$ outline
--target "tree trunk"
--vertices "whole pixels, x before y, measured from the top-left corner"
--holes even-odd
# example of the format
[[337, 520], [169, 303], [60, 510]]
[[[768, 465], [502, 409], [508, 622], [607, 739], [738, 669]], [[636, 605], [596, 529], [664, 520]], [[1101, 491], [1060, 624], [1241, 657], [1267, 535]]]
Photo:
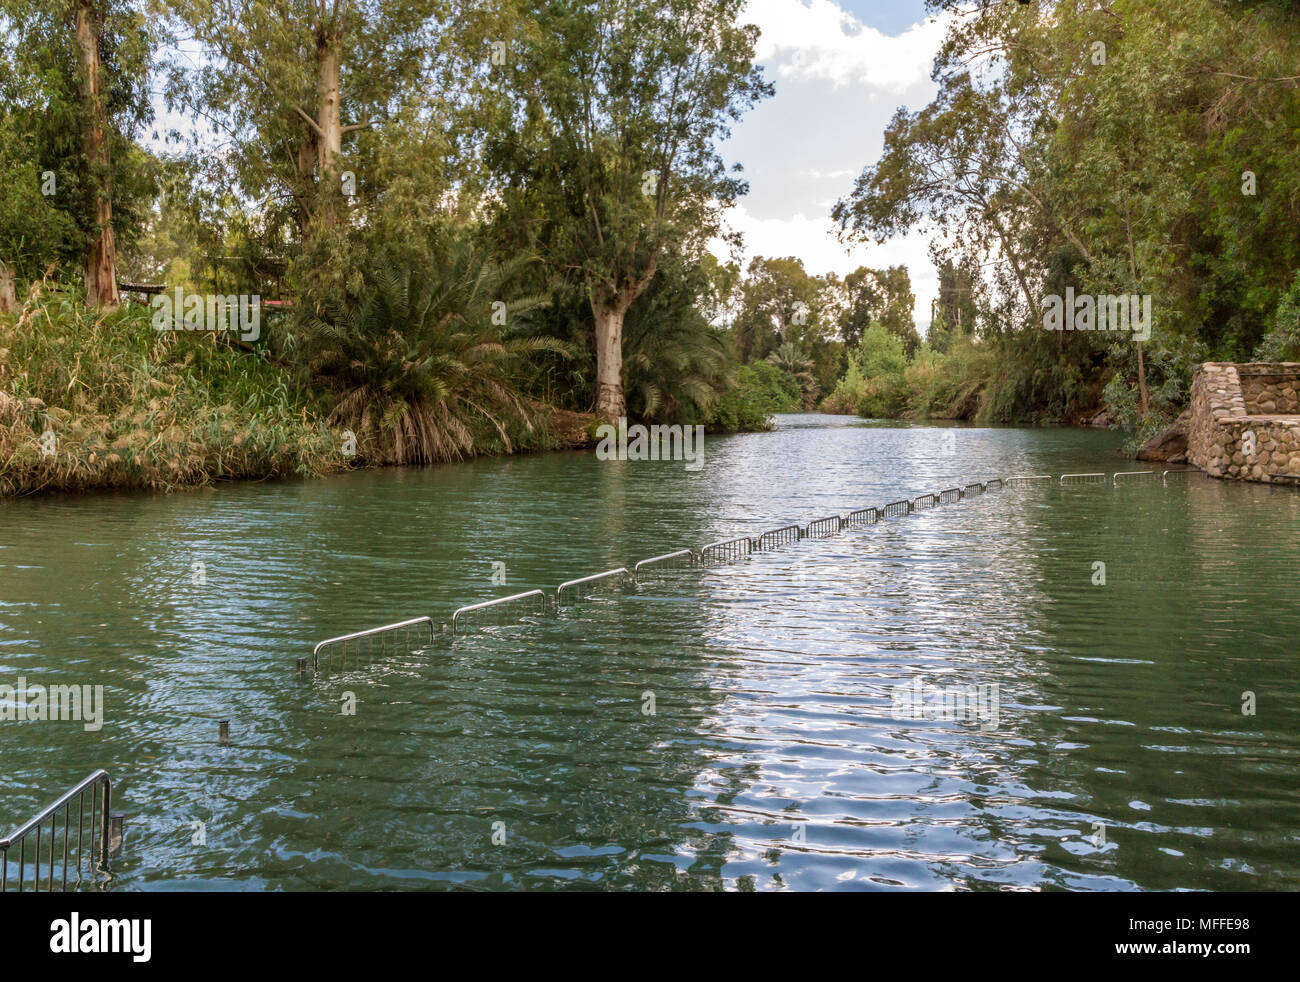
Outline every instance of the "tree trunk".
[[[1124, 201], [1125, 224], [1130, 264], [1130, 270], [1135, 296], [1139, 285], [1135, 249], [1127, 197]], [[1143, 350], [1141, 340], [1135, 340], [1137, 348], [1140, 407], [1140, 411], [1143, 418], [1147, 416], [1149, 409], [1148, 392], [1146, 382]]]
[[314, 132], [309, 131], [299, 145], [297, 156], [297, 188], [296, 193], [298, 209], [298, 222], [300, 235], [305, 245], [308, 240], [315, 196], [315, 167], [317, 155], [317, 146]]
[[13, 273], [4, 262], [0, 260], [0, 313], [16, 313], [18, 308], [16, 297]]
[[91, 0], [80, 0], [76, 12], [75, 29], [81, 78], [81, 96], [84, 116], [83, 147], [89, 170], [89, 186], [94, 197], [92, 210], [95, 232], [86, 257], [85, 278], [88, 306], [113, 306], [120, 302], [117, 284], [117, 265], [112, 217], [111, 160], [106, 132], [107, 124], [101, 89], [98, 19]]
[[1137, 351], [1140, 404], [1140, 412], [1145, 419], [1149, 411], [1149, 404], [1148, 391], [1145, 376], [1145, 372], [1143, 350], [1141, 341], [1136, 341]]
[[622, 365], [622, 332], [627, 306], [620, 303], [618, 298], [602, 300], [593, 295], [591, 302], [595, 323], [597, 366], [597, 391], [596, 414], [608, 422], [615, 422], [626, 414], [625, 394], [621, 375]]
[[622, 288], [616, 291], [604, 286], [589, 286], [589, 293], [595, 324], [597, 364], [597, 390], [596, 413], [607, 422], [615, 422], [626, 413], [626, 402], [622, 376], [622, 335], [625, 316], [632, 303], [648, 288], [656, 272], [658, 256], [656, 252], [651, 255], [640, 277], [626, 279]]
[[321, 30], [317, 36], [317, 125], [320, 131], [316, 134], [318, 190], [321, 204], [321, 216], [326, 225], [333, 225], [337, 220], [341, 191], [339, 165], [342, 137], [339, 78], [340, 72], [340, 37], [335, 30]]

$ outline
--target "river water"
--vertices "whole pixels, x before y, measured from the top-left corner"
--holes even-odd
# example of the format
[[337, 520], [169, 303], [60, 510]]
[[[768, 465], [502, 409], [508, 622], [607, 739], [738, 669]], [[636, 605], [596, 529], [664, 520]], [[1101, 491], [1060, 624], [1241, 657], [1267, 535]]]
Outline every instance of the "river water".
[[[1084, 430], [936, 427], [800, 414], [780, 417], [774, 433], [708, 438], [702, 471], [674, 462], [603, 462], [584, 452], [482, 460], [439, 468], [369, 471], [318, 481], [232, 485], [170, 496], [119, 493], [23, 499], [0, 504], [0, 683], [104, 685], [104, 722], [0, 721], [0, 832], [13, 828], [97, 766], [113, 774], [115, 807], [127, 814], [126, 848], [113, 863], [109, 889], [1300, 889], [1300, 693], [1297, 689], [1300, 493], [1200, 478], [996, 492], [709, 569], [668, 573], [629, 592], [597, 591], [555, 614], [363, 656], [299, 678], [294, 665], [321, 639], [419, 614], [445, 622], [457, 606], [563, 581], [669, 551], [1003, 475], [1127, 470], [1115, 434]], [[993, 692], [995, 711], [973, 720], [898, 711], [898, 693], [916, 688]], [[228, 747], [216, 739], [221, 719], [232, 721]]]

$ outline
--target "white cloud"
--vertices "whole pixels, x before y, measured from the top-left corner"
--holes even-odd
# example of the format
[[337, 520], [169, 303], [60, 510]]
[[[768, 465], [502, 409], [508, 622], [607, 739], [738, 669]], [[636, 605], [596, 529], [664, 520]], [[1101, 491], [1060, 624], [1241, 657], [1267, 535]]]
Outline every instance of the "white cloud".
[[[820, 79], [831, 81], [835, 87], [862, 85], [877, 90], [869, 96], [874, 99], [882, 93], [899, 94], [928, 81], [933, 57], [945, 35], [950, 14], [922, 20], [899, 35], [890, 36], [868, 26], [830, 0], [749, 0], [743, 20], [757, 25], [763, 31], [756, 47], [756, 60], [774, 70], [778, 78], [799, 82]], [[789, 60], [776, 61], [784, 54]]]
[[[755, 256], [774, 257], [793, 256], [800, 259], [808, 272], [819, 275], [834, 272], [842, 276], [861, 266], [877, 268], [904, 264], [908, 269], [915, 298], [914, 319], [922, 333], [929, 322], [929, 302], [938, 292], [938, 277], [928, 255], [928, 237], [914, 233], [889, 241], [885, 245], [841, 243], [834, 235], [835, 226], [829, 217], [808, 216], [800, 212], [789, 218], [758, 218], [750, 214], [742, 203], [727, 212], [727, 224], [744, 235], [744, 266]], [[730, 261], [730, 250], [720, 241], [714, 241], [710, 250], [722, 261]]]

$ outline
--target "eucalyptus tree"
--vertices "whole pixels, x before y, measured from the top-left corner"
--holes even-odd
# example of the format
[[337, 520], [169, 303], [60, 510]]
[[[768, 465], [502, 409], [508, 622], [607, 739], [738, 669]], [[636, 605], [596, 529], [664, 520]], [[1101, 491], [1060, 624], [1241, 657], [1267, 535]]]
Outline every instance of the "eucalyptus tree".
[[482, 36], [484, 64], [491, 64], [487, 151], [497, 223], [539, 250], [553, 274], [581, 284], [593, 314], [596, 352], [596, 412], [608, 420], [624, 415], [623, 327], [629, 308], [647, 289], [665, 257], [699, 254], [702, 244], [722, 233], [722, 211], [747, 190], [746, 183], [726, 168], [717, 147], [744, 112], [772, 90], [752, 61], [758, 28], [738, 23], [744, 0], [667, 0], [651, 4], [620, 0], [534, 2], [512, 0]]
[[[210, 125], [225, 141], [216, 153], [235, 188], [255, 203], [270, 225], [287, 219], [301, 239], [348, 223], [350, 204], [377, 190], [375, 158], [389, 141], [401, 143], [406, 134], [385, 134], [383, 128], [421, 125], [421, 110], [436, 106], [441, 97], [431, 77], [440, 43], [439, 22], [449, 9], [442, 0], [170, 0], [181, 43], [169, 69], [169, 104]], [[198, 45], [199, 58], [193, 63], [185, 55], [185, 42]], [[367, 166], [344, 166], [368, 151]], [[379, 131], [367, 147], [361, 137]]]
[[[12, 250], [0, 258], [0, 297], [10, 291], [5, 286], [13, 266], [61, 259], [81, 265], [89, 306], [118, 303], [117, 266], [118, 234], [123, 223], [132, 228], [139, 222], [139, 202], [145, 196], [142, 157], [131, 141], [152, 116], [148, 87], [151, 59], [157, 40], [144, 0], [0, 0], [0, 36], [4, 41], [0, 91], [3, 152], [9, 155], [14, 169], [6, 169], [6, 178], [24, 182], [15, 192], [15, 201], [29, 200], [35, 208], [4, 209], [9, 219], [0, 231], [0, 249]], [[36, 206], [31, 181], [38, 176], [43, 206]], [[41, 227], [20, 233], [19, 224], [32, 224], [39, 214]]]

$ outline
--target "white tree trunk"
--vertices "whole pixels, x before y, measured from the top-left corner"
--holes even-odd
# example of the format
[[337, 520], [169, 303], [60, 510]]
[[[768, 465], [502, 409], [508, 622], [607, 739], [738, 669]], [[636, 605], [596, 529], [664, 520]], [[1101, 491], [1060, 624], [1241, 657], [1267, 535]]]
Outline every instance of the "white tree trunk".
[[592, 306], [595, 323], [597, 368], [597, 389], [596, 412], [606, 422], [615, 422], [626, 413], [625, 394], [621, 375], [622, 367], [622, 337], [626, 306], [616, 301], [602, 303], [593, 297]]
[[341, 193], [339, 164], [342, 138], [340, 82], [340, 38], [334, 33], [322, 31], [317, 38], [317, 123], [319, 130], [316, 136], [318, 188], [323, 192], [320, 196], [323, 210], [322, 216], [327, 224], [333, 224], [338, 218], [337, 208]]
[[4, 262], [0, 260], [0, 313], [14, 313], [18, 310], [13, 273]]
[[88, 306], [111, 306], [119, 304], [115, 242], [112, 220], [112, 197], [109, 147], [106, 136], [106, 121], [101, 89], [98, 26], [92, 0], [80, 0], [76, 11], [75, 30], [81, 79], [81, 97], [85, 116], [83, 146], [90, 171], [92, 189], [95, 196], [94, 217], [97, 230], [86, 255], [85, 280]]

